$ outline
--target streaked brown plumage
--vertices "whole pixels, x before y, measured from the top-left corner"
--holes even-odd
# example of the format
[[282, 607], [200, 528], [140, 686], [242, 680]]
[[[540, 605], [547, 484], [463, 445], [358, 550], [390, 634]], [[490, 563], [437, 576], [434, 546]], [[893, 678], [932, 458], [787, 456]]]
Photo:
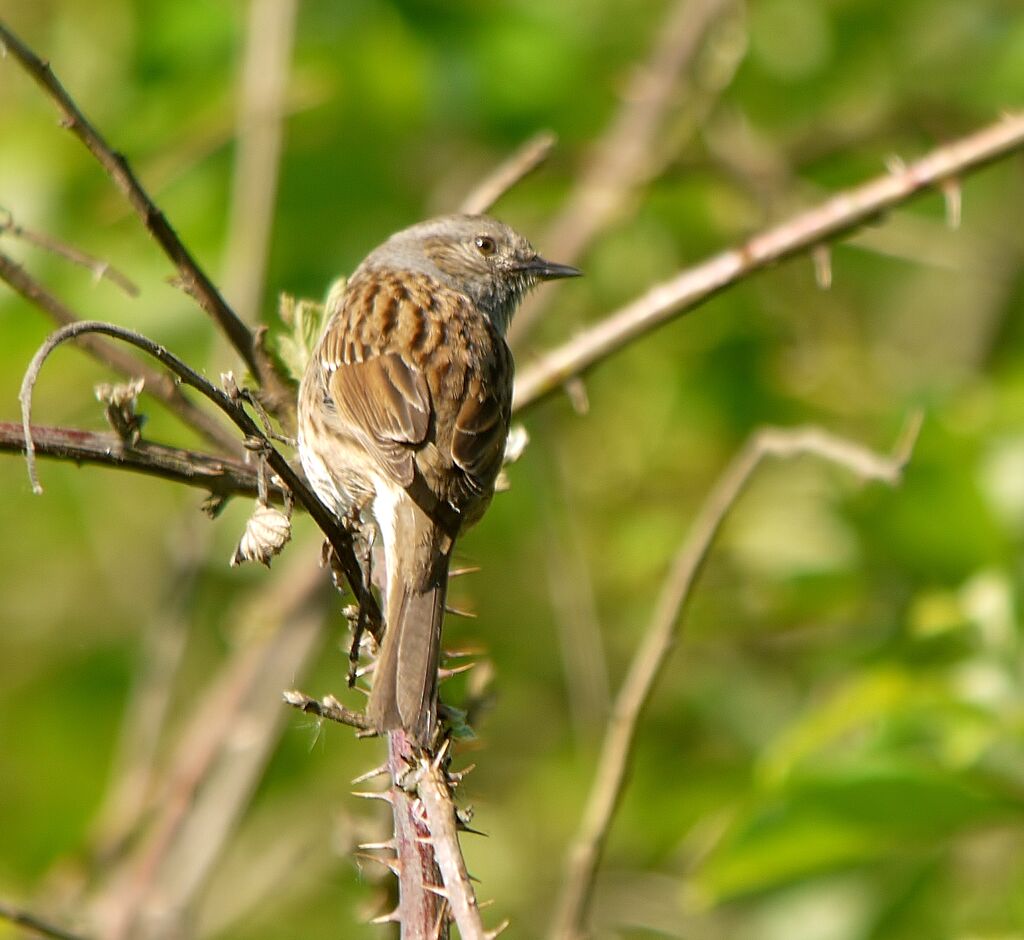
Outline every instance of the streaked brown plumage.
[[449, 561], [456, 536], [479, 519], [488, 506], [502, 462], [511, 412], [513, 361], [503, 335], [524, 292], [538, 280], [579, 274], [575, 269], [543, 261], [523, 238], [498, 221], [482, 216], [446, 216], [400, 231], [366, 258], [328, 314], [329, 321], [304, 377], [299, 400], [299, 444], [304, 470], [321, 499], [340, 516], [354, 507], [371, 515], [383, 545], [386, 573], [384, 642], [375, 670], [367, 717], [379, 731], [403, 728], [419, 743], [428, 743], [435, 720], [437, 667]]

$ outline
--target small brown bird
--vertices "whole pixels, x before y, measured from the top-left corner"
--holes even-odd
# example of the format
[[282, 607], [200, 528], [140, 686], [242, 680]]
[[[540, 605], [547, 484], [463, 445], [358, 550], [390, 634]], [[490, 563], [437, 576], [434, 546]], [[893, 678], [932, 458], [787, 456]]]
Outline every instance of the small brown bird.
[[490, 501], [503, 459], [511, 412], [514, 363], [504, 337], [512, 315], [528, 289], [539, 281], [580, 275], [576, 268], [544, 261], [521, 235], [499, 221], [483, 216], [453, 215], [432, 219], [396, 233], [364, 260], [328, 312], [328, 322], [304, 376], [299, 397], [299, 450], [305, 473], [321, 500], [338, 515], [369, 512], [383, 546], [385, 574], [385, 633], [367, 710], [371, 725], [382, 732], [401, 727], [419, 744], [429, 743], [435, 720], [438, 658], [450, 559], [456, 536], [481, 518]]

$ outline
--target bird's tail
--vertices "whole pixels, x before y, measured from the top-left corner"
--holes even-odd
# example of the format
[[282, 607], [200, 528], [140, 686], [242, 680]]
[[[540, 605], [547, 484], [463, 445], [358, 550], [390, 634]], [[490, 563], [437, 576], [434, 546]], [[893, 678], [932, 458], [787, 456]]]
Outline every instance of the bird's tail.
[[404, 730], [421, 746], [429, 743], [436, 717], [437, 672], [448, 576], [451, 542], [411, 499], [401, 497], [393, 508], [393, 527], [379, 519], [384, 536], [387, 585], [385, 604], [385, 633], [382, 648], [377, 660], [367, 711], [369, 721], [376, 730], [383, 732], [399, 728]]

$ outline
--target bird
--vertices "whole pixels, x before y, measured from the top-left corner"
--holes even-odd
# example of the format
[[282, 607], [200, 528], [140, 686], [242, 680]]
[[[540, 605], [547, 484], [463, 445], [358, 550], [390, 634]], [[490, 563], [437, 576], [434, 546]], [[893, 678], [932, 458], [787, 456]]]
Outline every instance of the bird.
[[492, 499], [510, 427], [514, 366], [505, 335], [513, 315], [528, 290], [540, 282], [581, 275], [576, 267], [546, 261], [517, 231], [490, 216], [458, 214], [429, 219], [393, 234], [362, 261], [340, 293], [331, 292], [325, 312], [325, 327], [303, 375], [298, 400], [298, 450], [304, 473], [319, 498], [339, 519], [356, 519], [368, 525], [375, 545], [382, 545], [384, 632], [365, 714], [371, 727], [380, 733], [401, 729], [420, 747], [430, 744], [436, 724], [438, 662], [449, 567], [456, 538], [481, 518]]

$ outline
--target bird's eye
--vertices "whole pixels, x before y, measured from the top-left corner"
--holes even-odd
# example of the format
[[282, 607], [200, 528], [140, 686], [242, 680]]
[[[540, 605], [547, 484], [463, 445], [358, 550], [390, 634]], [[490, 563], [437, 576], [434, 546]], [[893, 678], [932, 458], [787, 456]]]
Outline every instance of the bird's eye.
[[494, 255], [496, 249], [496, 245], [494, 239], [485, 235], [476, 236], [475, 244], [480, 253], [486, 256]]

